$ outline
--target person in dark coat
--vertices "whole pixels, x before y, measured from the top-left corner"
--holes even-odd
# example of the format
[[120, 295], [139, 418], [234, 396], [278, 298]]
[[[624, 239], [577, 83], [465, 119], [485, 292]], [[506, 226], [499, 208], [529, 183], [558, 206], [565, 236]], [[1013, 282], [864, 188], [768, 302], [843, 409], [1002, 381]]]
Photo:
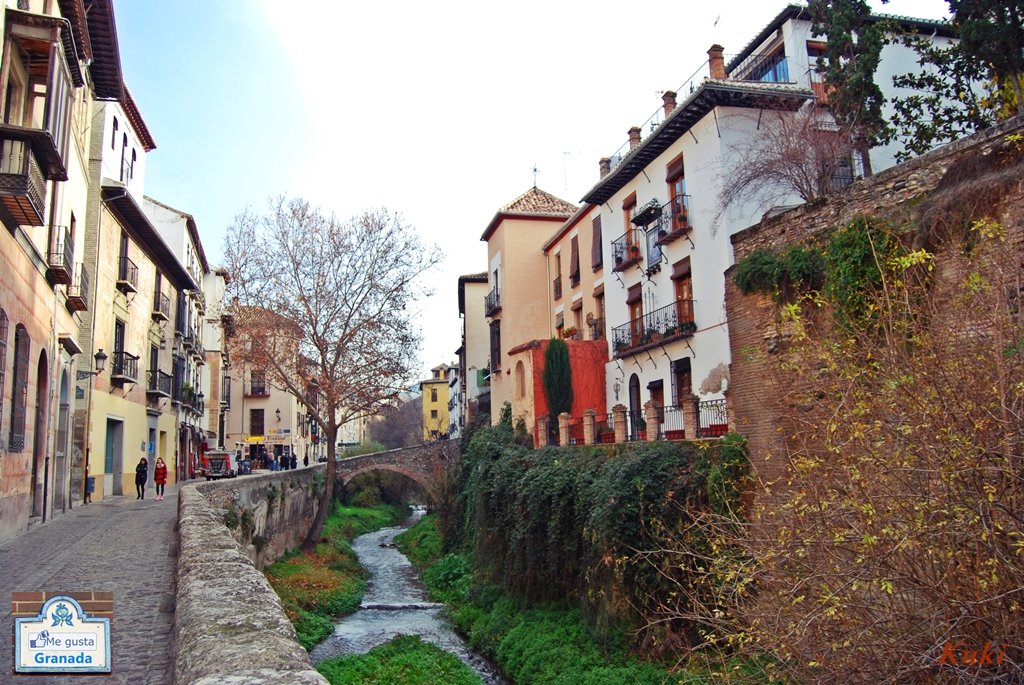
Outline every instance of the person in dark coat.
[[148, 476], [148, 463], [145, 457], [142, 457], [136, 467], [136, 472], [135, 481], [137, 492], [137, 500], [142, 500], [144, 497], [145, 488]]

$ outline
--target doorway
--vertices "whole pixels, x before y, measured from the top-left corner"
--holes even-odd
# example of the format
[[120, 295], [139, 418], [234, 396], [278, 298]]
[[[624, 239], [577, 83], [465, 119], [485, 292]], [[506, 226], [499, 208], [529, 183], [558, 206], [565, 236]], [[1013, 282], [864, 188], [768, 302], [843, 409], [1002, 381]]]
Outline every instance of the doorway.
[[638, 425], [641, 419], [640, 381], [637, 375], [633, 374], [630, 378], [628, 386], [629, 398], [629, 440], [637, 440], [639, 437], [639, 431], [642, 425]]
[[56, 439], [54, 450], [53, 509], [65, 511], [70, 495], [70, 479], [68, 455], [69, 451], [69, 427], [70, 415], [69, 378], [66, 369], [62, 374], [60, 387]]
[[107, 418], [104, 473], [104, 494], [123, 495], [123, 421]]
[[48, 379], [48, 365], [45, 350], [40, 355], [37, 368], [35, 410], [35, 423], [33, 429], [33, 452], [31, 476], [31, 516], [35, 517], [42, 516], [45, 506], [45, 497], [44, 486], [48, 477], [46, 459], [46, 438]]

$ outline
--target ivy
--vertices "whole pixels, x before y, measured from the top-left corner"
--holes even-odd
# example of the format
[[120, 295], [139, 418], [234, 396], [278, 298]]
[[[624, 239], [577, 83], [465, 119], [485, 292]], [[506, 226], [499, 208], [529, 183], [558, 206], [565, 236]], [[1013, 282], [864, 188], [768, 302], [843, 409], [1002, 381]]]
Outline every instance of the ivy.
[[824, 262], [821, 252], [814, 248], [794, 245], [779, 253], [766, 248], [760, 248], [752, 252], [737, 264], [733, 280], [744, 294], [760, 293], [772, 295], [778, 300], [785, 299], [785, 295], [794, 290], [816, 290], [820, 288], [823, 280]]

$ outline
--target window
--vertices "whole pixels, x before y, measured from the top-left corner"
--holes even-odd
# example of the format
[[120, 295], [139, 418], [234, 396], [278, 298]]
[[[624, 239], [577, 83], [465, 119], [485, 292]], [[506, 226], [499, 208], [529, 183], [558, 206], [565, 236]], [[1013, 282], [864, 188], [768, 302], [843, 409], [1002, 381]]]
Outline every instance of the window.
[[784, 51], [780, 48], [754, 65], [751, 69], [748, 76], [742, 80], [781, 83], [789, 82], [788, 67], [787, 60]]
[[264, 371], [253, 370], [250, 374], [250, 389], [252, 395], [264, 395], [268, 394], [266, 384]]
[[640, 345], [640, 338], [644, 332], [642, 296], [642, 284], [637, 284], [628, 288], [627, 297], [627, 305], [629, 310], [630, 328], [632, 339], [632, 346]]
[[570, 242], [571, 246], [570, 255], [569, 275], [571, 287], [575, 287], [579, 285], [580, 279], [578, 236], [573, 236]]
[[437, 419], [438, 417], [438, 410], [434, 409], [432, 410], [431, 411], [431, 419]]
[[9, 449], [13, 452], [21, 452], [25, 446], [25, 431], [27, 406], [30, 342], [27, 330], [23, 325], [18, 324], [15, 331], [14, 346], [13, 383], [11, 401], [11, 413], [9, 437]]
[[431, 402], [437, 402], [438, 400], [438, 396], [437, 389], [432, 387], [431, 392]]
[[685, 175], [682, 154], [668, 164], [666, 180], [669, 188], [669, 196], [672, 209], [671, 230], [675, 231], [685, 229], [689, 222], [688, 217], [688, 204], [686, 193]]
[[250, 409], [250, 429], [249, 434], [255, 436], [261, 436], [265, 434], [264, 409]]
[[515, 369], [515, 383], [514, 394], [515, 398], [520, 399], [525, 397], [526, 393], [525, 367], [522, 361], [517, 361]]
[[677, 407], [681, 407], [683, 402], [692, 394], [692, 381], [691, 364], [689, 358], [671, 361], [671, 373], [673, 400], [673, 405]]
[[553, 281], [553, 298], [557, 300], [561, 299], [562, 295], [561, 264], [561, 257], [559, 252], [554, 255], [554, 273], [555, 275]]
[[162, 311], [160, 302], [162, 291], [162, 275], [160, 271], [157, 271], [155, 275], [154, 300], [153, 311], [157, 312]]
[[490, 325], [490, 368], [492, 373], [501, 369], [501, 351], [500, 328], [500, 320], [493, 320]]
[[2, 430], [3, 409], [2, 402], [5, 386], [6, 358], [6, 354], [8, 334], [8, 319], [5, 310], [0, 309], [0, 430]]
[[592, 226], [592, 271], [596, 271], [602, 268], [603, 264], [602, 234], [601, 219], [602, 217], [598, 216], [593, 219]]
[[692, 278], [689, 257], [674, 264], [672, 276], [679, 325], [690, 324], [694, 323]]
[[119, 124], [118, 120], [115, 115], [113, 118], [112, 130], [111, 147], [112, 150], [116, 149], [117, 133], [118, 135]]
[[128, 267], [127, 260], [129, 252], [129, 242], [127, 233], [122, 230], [120, 235], [119, 244], [118, 281], [119, 280], [128, 280]]
[[622, 206], [624, 216], [625, 232], [626, 237], [625, 242], [627, 246], [638, 245], [637, 228], [632, 224], [632, 219], [636, 212], [637, 202], [635, 192], [627, 197]]

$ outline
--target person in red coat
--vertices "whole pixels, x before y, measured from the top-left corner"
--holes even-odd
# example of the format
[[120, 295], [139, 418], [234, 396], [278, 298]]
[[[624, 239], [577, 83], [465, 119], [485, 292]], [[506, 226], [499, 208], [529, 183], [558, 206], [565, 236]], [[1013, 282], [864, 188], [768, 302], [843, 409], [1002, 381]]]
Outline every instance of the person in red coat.
[[167, 479], [167, 467], [163, 459], [158, 457], [154, 469], [154, 481], [156, 486], [157, 500], [164, 500], [164, 492]]

